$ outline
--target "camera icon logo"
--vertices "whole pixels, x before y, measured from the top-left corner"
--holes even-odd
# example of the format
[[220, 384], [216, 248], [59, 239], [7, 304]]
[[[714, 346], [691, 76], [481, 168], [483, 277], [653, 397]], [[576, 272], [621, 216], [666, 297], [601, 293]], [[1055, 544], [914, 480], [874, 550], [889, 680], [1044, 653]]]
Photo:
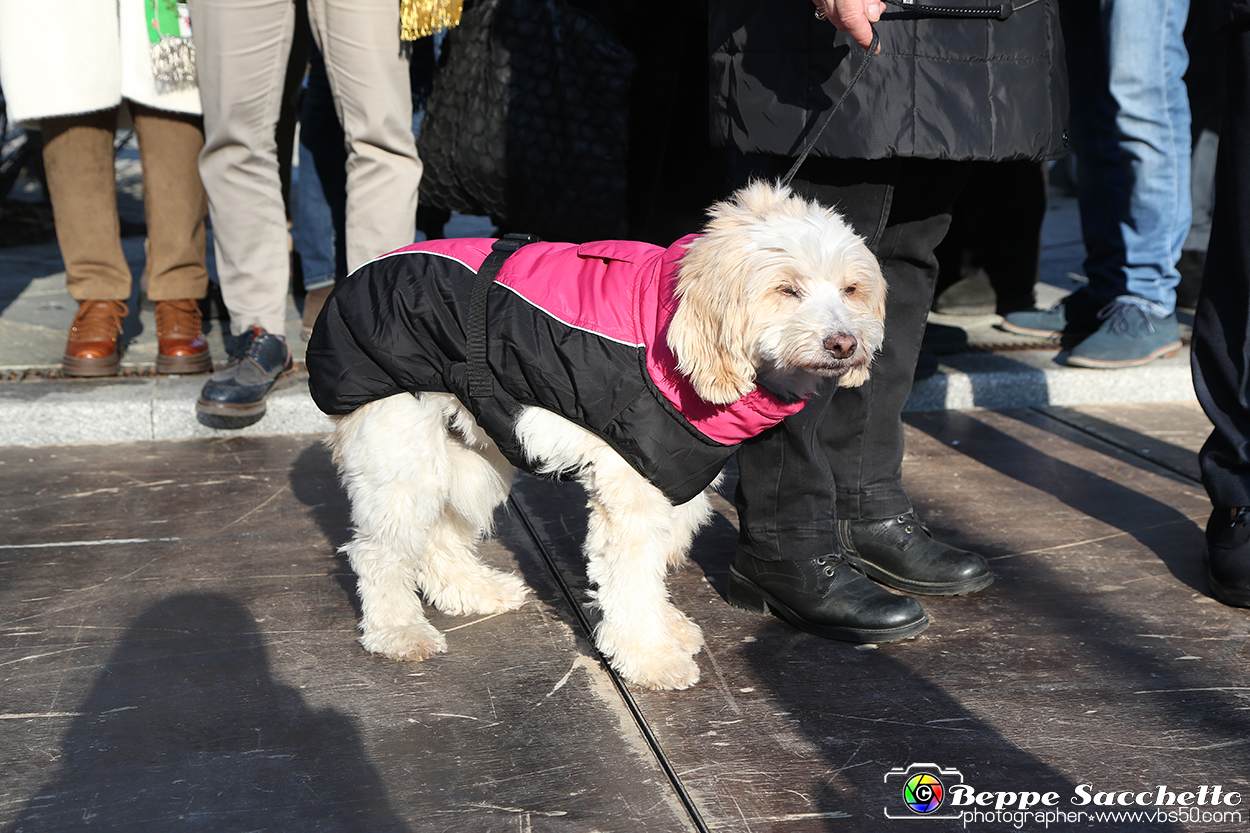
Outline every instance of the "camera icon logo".
[[911, 776], [905, 783], [903, 791], [904, 800], [910, 809], [917, 813], [924, 814], [929, 814], [940, 808], [944, 797], [944, 788], [942, 783], [938, 778], [927, 772], [922, 772]]
[[897, 767], [890, 770], [884, 775], [884, 782], [897, 788], [906, 812], [900, 812], [889, 807], [883, 808], [885, 816], [892, 819], [957, 819], [961, 817], [958, 812], [944, 814], [940, 812], [945, 802], [950, 788], [955, 785], [963, 783], [963, 777], [958, 769], [944, 768], [932, 763], [913, 763], [905, 768]]

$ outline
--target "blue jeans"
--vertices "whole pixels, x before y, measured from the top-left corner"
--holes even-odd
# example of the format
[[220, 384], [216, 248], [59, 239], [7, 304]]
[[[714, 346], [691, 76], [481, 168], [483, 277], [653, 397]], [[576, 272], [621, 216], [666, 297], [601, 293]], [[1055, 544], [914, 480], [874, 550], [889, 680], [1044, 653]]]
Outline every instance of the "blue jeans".
[[346, 186], [345, 168], [347, 157], [343, 131], [336, 113], [323, 58], [315, 43], [309, 40], [309, 70], [300, 114], [299, 171], [292, 229], [294, 246], [300, 257], [305, 291], [323, 288], [348, 274], [345, 238]]
[[1189, 58], [1182, 38], [1190, 0], [1069, 0], [1060, 5], [1071, 86], [1071, 144], [1077, 160], [1078, 196], [1086, 253], [1085, 269], [1091, 295], [1106, 302], [1126, 294], [1150, 303], [1162, 314], [1173, 313], [1179, 274], [1176, 268], [1191, 220], [1190, 163], [1190, 109], [1183, 78]]
[[[299, 172], [293, 222], [293, 243], [300, 257], [305, 291], [331, 286], [348, 273], [345, 239], [346, 185], [344, 133], [336, 113], [323, 58], [315, 42], [309, 38], [309, 68], [300, 115]], [[413, 133], [418, 131], [431, 86], [436, 44], [442, 37], [435, 35], [413, 42], [410, 71], [413, 105]]]

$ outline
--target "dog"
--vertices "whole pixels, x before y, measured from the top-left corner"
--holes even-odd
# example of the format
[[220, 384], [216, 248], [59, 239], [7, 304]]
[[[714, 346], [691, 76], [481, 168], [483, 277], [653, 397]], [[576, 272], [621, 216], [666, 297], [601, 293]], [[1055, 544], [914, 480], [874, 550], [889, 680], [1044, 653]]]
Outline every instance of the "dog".
[[474, 313], [472, 285], [487, 272], [494, 240], [432, 241], [402, 249], [367, 264], [337, 286], [319, 317], [307, 350], [312, 397], [335, 423], [327, 443], [350, 501], [354, 535], [342, 549], [359, 579], [361, 644], [369, 651], [398, 660], [423, 660], [448, 648], [445, 637], [426, 620], [418, 593], [445, 614], [488, 615], [518, 608], [530, 592], [519, 576], [488, 567], [474, 553], [510, 490], [515, 470], [579, 480], [588, 495], [589, 523], [583, 550], [599, 616], [593, 635], [597, 648], [624, 680], [652, 689], [685, 689], [698, 681], [702, 631], [668, 598], [666, 572], [685, 561], [695, 535], [713, 513], [706, 492], [737, 445], [799, 410], [825, 378], [847, 387], [864, 383], [882, 340], [886, 286], [876, 257], [836, 212], [771, 183], [754, 182], [711, 207], [705, 228], [666, 249], [622, 240], [570, 245], [532, 242], [496, 259], [497, 277], [485, 277]]

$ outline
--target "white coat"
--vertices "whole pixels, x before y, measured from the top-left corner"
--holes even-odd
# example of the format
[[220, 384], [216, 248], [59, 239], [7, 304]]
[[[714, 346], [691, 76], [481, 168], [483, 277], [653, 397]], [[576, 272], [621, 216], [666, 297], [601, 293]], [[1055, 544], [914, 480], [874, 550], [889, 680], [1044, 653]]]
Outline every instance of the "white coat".
[[127, 100], [163, 110], [197, 115], [202, 113], [198, 88], [193, 84], [169, 85], [155, 80], [150, 63], [150, 45], [145, 26], [145, 0], [75, 0], [52, 4], [38, 0], [0, 0], [0, 80], [10, 121], [36, 123], [41, 119], [110, 109]]

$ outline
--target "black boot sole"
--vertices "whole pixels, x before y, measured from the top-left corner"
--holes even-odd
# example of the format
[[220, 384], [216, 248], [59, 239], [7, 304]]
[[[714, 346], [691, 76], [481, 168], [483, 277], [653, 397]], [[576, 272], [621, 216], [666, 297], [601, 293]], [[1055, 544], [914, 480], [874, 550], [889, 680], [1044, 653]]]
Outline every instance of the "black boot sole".
[[1208, 573], [1209, 586], [1213, 597], [1225, 605], [1243, 608], [1250, 608], [1250, 591], [1236, 590], [1222, 586]]
[[846, 559], [870, 578], [890, 588], [918, 595], [943, 596], [956, 596], [968, 594], [983, 589], [993, 583], [994, 577], [991, 572], [961, 582], [924, 582], [902, 578], [886, 571], [848, 552]]
[[824, 638], [861, 644], [898, 641], [910, 638], [926, 630], [931, 623], [927, 614], [915, 622], [902, 626], [886, 629], [869, 629], [817, 624], [808, 621], [754, 582], [743, 576], [732, 567], [729, 572], [727, 598], [731, 605], [760, 615], [775, 614], [800, 630]]

